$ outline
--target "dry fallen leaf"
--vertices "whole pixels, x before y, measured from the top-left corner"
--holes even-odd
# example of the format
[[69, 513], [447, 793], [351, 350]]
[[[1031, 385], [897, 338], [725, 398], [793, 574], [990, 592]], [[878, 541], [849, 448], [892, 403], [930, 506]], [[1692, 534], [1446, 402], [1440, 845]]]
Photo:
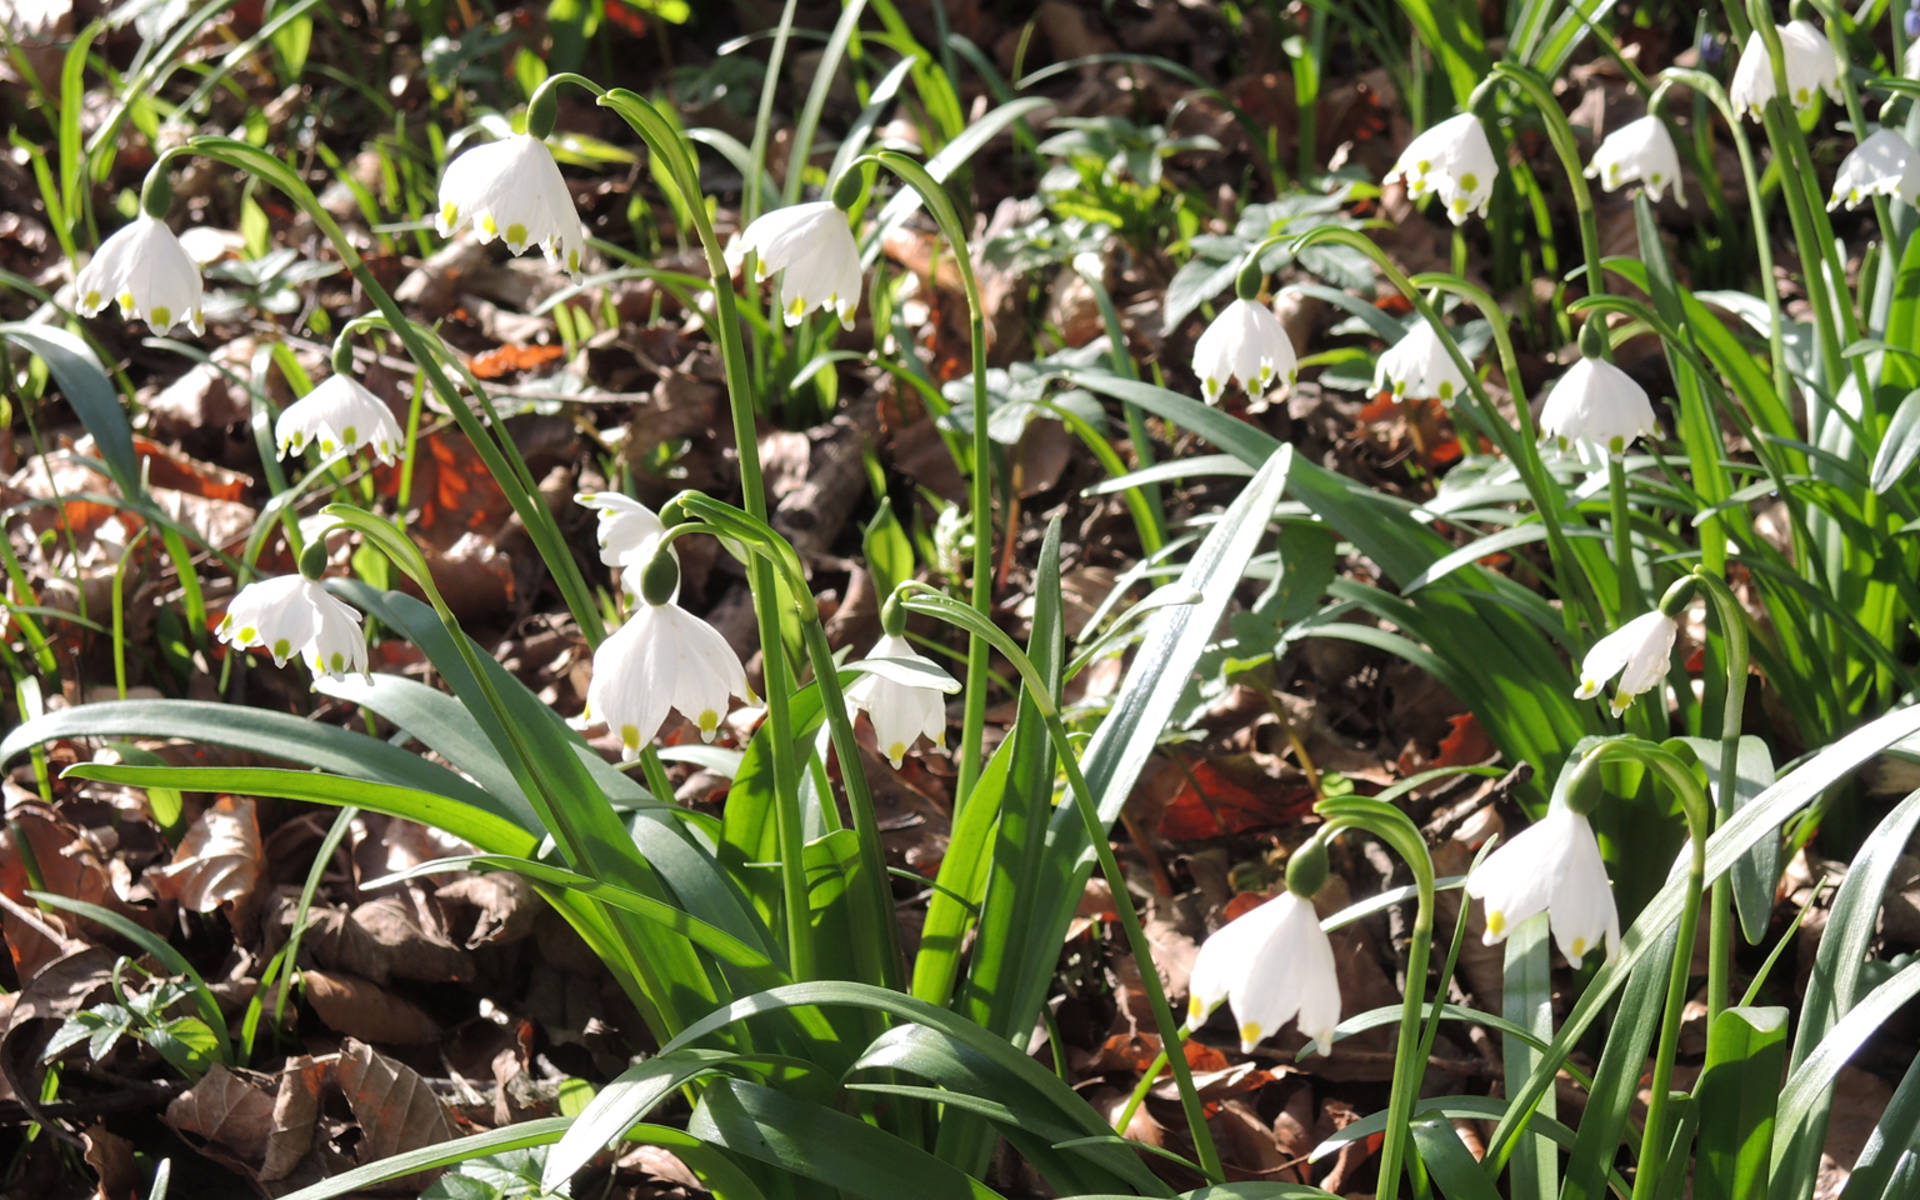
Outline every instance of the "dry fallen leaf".
[[324, 972], [308, 969], [301, 976], [307, 1001], [326, 1026], [344, 1034], [390, 1045], [420, 1045], [438, 1040], [442, 1032], [438, 1023], [419, 1008], [367, 979], [349, 974]]
[[176, 1131], [191, 1134], [207, 1143], [206, 1152], [250, 1174], [264, 1157], [274, 1126], [274, 1102], [265, 1091], [218, 1063], [197, 1084], [168, 1104], [164, 1121]]
[[[343, 1046], [335, 1077], [364, 1135], [357, 1152], [362, 1164], [453, 1139], [457, 1131], [444, 1104], [413, 1069], [383, 1055], [361, 1042], [349, 1038]], [[417, 1195], [438, 1172], [425, 1172], [393, 1182], [394, 1189]]]
[[150, 869], [146, 877], [158, 896], [175, 899], [191, 911], [207, 913], [230, 901], [243, 908], [259, 882], [263, 853], [254, 802], [244, 797], [222, 796], [201, 814], [183, 838], [170, 866]]

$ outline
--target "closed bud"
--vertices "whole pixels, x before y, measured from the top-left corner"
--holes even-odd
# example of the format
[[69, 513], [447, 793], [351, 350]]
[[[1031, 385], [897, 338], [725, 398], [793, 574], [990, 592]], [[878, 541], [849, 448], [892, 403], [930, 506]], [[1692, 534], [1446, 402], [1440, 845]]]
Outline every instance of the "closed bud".
[[1286, 873], [1286, 884], [1289, 892], [1308, 900], [1319, 892], [1326, 883], [1329, 872], [1329, 859], [1324, 840], [1317, 835], [1297, 849], [1288, 862]]
[[864, 189], [864, 180], [860, 170], [850, 167], [835, 181], [831, 194], [834, 205], [844, 212], [850, 212], [858, 204]]
[[642, 598], [651, 606], [658, 607], [670, 603], [677, 594], [680, 578], [679, 564], [671, 553], [657, 553], [642, 571], [640, 591]]
[[301, 576], [308, 580], [317, 581], [323, 577], [328, 563], [328, 554], [325, 544], [325, 539], [323, 535], [308, 543], [300, 555], [299, 570]]

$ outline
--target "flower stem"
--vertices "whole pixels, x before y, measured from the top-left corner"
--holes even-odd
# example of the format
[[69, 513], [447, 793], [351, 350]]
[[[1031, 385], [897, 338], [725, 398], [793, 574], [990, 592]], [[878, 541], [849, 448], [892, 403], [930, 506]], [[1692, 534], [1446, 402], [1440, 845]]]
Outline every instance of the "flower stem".
[[1633, 557], [1631, 517], [1623, 454], [1608, 452], [1608, 473], [1613, 541], [1618, 577], [1617, 598], [1619, 619], [1624, 620], [1640, 609], [1642, 598], [1638, 570]]
[[[1692, 573], [1708, 596], [1723, 637], [1728, 685], [1723, 703], [1720, 757], [1714, 819], [1716, 829], [1732, 817], [1738, 798], [1738, 760], [1746, 691], [1749, 675], [1750, 651], [1745, 610], [1723, 579], [1700, 568]], [[1710, 912], [1708, 978], [1708, 1019], [1710, 1024], [1728, 1005], [1730, 997], [1731, 923], [1731, 876], [1723, 875], [1713, 883]]]
[[1594, 203], [1585, 178], [1575, 135], [1546, 81], [1530, 69], [1504, 60], [1495, 64], [1489, 77], [1469, 99], [1467, 106], [1471, 110], [1480, 95], [1496, 80], [1508, 80], [1522, 90], [1540, 114], [1549, 139], [1561, 161], [1575, 206], [1585, 265], [1587, 294], [1596, 295], [1605, 291]]
[[[920, 194], [951, 250], [968, 304], [973, 397], [970, 497], [973, 543], [971, 606], [984, 618], [990, 618], [992, 597], [992, 450], [988, 432], [985, 311], [969, 254], [966, 232], [948, 193], [917, 160], [897, 152], [881, 150], [861, 157], [884, 167]], [[978, 633], [970, 634], [962, 732], [955, 795], [956, 814], [968, 799], [981, 771], [984, 718], [988, 680], [988, 645]]]
[[[767, 513], [765, 489], [759, 460], [755, 416], [735, 294], [723, 249], [708, 217], [697, 173], [677, 132], [646, 99], [626, 88], [601, 95], [600, 104], [614, 109], [639, 134], [670, 175], [694, 224], [706, 255], [716, 306], [714, 332], [721, 344], [745, 512], [764, 523]], [[799, 806], [799, 775], [794, 753], [793, 724], [789, 707], [793, 683], [779, 619], [780, 576], [765, 556], [754, 556], [748, 567], [762, 654], [768, 733], [776, 793], [776, 834], [782, 860], [782, 895], [790, 968], [796, 982], [813, 979], [816, 967], [804, 858], [803, 824]]]

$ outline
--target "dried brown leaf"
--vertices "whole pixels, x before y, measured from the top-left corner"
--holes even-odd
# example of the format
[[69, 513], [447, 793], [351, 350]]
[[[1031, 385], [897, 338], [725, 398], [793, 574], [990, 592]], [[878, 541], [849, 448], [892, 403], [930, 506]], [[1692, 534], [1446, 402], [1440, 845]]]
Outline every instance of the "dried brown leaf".
[[[335, 1076], [364, 1135], [357, 1151], [363, 1164], [453, 1139], [457, 1132], [448, 1110], [414, 1069], [382, 1055], [366, 1044], [349, 1038], [343, 1047]], [[395, 1182], [395, 1189], [417, 1194], [436, 1173], [422, 1173]]]
[[391, 1045], [420, 1045], [438, 1040], [442, 1032], [438, 1023], [420, 1008], [364, 978], [348, 974], [307, 970], [301, 974], [307, 1001], [327, 1026], [348, 1036]]
[[318, 1059], [311, 1056], [300, 1056], [288, 1060], [282, 1069], [273, 1103], [271, 1128], [258, 1174], [263, 1183], [284, 1179], [298, 1167], [312, 1148], [322, 1089], [334, 1069], [335, 1056]]
[[264, 1090], [218, 1063], [197, 1084], [168, 1104], [164, 1119], [175, 1131], [191, 1134], [207, 1143], [207, 1149], [218, 1157], [237, 1164], [251, 1174], [263, 1160], [274, 1128], [274, 1101]]
[[168, 866], [148, 870], [147, 879], [158, 896], [175, 899], [191, 911], [207, 913], [231, 902], [243, 909], [259, 883], [263, 854], [254, 801], [243, 797], [222, 796], [193, 822]]

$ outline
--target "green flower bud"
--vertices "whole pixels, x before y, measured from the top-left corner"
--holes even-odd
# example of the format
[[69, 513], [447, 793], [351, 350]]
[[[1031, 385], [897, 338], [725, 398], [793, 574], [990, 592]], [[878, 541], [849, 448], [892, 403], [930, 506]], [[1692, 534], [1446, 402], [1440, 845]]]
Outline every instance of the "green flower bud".
[[316, 581], [322, 579], [328, 564], [329, 557], [323, 536], [308, 543], [302, 552], [299, 561], [299, 572], [306, 579]]
[[1257, 300], [1265, 281], [1265, 273], [1257, 258], [1251, 257], [1238, 273], [1236, 280], [1236, 295], [1238, 299], [1251, 302]]
[[1329, 859], [1324, 839], [1316, 835], [1296, 850], [1287, 864], [1286, 886], [1293, 894], [1309, 899], [1320, 891], [1325, 884], [1329, 873]]
[[657, 607], [670, 603], [677, 590], [680, 578], [680, 569], [672, 553], [657, 553], [642, 571], [640, 591], [643, 599], [651, 606]]

